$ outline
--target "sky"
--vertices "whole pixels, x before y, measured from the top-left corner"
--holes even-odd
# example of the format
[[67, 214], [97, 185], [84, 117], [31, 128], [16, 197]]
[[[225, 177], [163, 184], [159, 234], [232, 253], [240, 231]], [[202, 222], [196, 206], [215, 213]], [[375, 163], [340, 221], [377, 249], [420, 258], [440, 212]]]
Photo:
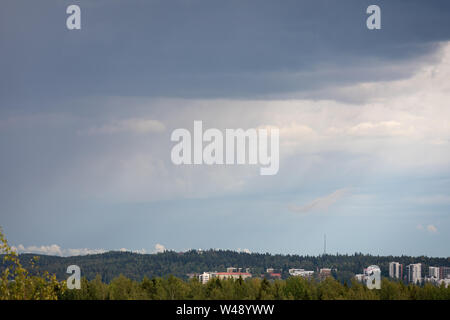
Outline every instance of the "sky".
[[[450, 223], [450, 1], [372, 1], [178, 0], [100, 0], [42, 1], [4, 0], [0, 5], [0, 224], [11, 245], [19, 251], [68, 256], [117, 250], [128, 250], [143, 253], [215, 248], [252, 252], [322, 255], [325, 233], [328, 253], [365, 253], [385, 255], [449, 256]], [[171, 160], [171, 133], [178, 128], [193, 130], [194, 120], [201, 120], [205, 129], [277, 127], [280, 131], [280, 165], [278, 175], [261, 176], [257, 165], [174, 165]], [[81, 30], [66, 29], [66, 8], [73, 3], [81, 7]], [[381, 9], [381, 30], [370, 30], [366, 27], [367, 7], [376, 3]]]

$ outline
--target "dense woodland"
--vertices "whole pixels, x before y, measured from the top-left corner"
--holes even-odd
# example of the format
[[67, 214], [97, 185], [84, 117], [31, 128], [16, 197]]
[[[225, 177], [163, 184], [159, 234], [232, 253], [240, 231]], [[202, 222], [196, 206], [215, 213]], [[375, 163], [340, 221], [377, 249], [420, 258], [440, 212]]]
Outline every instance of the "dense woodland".
[[103, 283], [99, 277], [91, 281], [83, 280], [80, 290], [67, 290], [58, 298], [67, 299], [105, 300], [110, 299], [142, 299], [161, 300], [202, 299], [266, 300], [376, 300], [450, 300], [450, 288], [440, 287], [428, 284], [422, 287], [414, 285], [406, 285], [400, 282], [383, 279], [380, 290], [370, 290], [365, 286], [354, 281], [349, 285], [343, 284], [331, 277], [319, 282], [313, 279], [309, 280], [301, 277], [291, 277], [285, 280], [279, 280], [271, 281], [259, 278], [228, 280], [211, 279], [207, 284], [202, 284], [195, 278], [187, 281], [171, 276], [164, 278], [144, 279], [140, 282], [134, 281], [123, 276], [119, 276], [107, 284]]
[[[449, 258], [405, 257], [379, 257], [357, 254], [349, 256], [345, 255], [325, 255], [318, 257], [287, 255], [251, 254], [228, 251], [208, 251], [201, 253], [194, 251], [183, 253], [167, 252], [151, 255], [113, 252], [105, 254], [64, 258], [47, 256], [17, 255], [8, 245], [0, 229], [0, 251], [3, 252], [0, 277], [0, 300], [9, 299], [93, 299], [97, 300], [116, 299], [247, 299], [251, 300], [270, 299], [302, 299], [314, 300], [337, 299], [384, 299], [394, 300], [441, 299], [450, 300], [450, 288], [438, 287], [428, 283], [423, 286], [407, 285], [400, 281], [393, 281], [383, 278], [380, 290], [370, 290], [361, 284], [349, 279], [364, 267], [373, 264], [378, 264], [385, 273], [388, 262], [394, 260], [407, 264], [421, 261], [424, 265], [449, 266]], [[229, 266], [251, 268], [254, 275], [259, 276], [268, 267], [283, 270], [284, 280], [269, 280], [257, 277], [247, 279], [227, 280], [212, 279], [206, 284], [202, 284], [195, 278], [187, 280], [186, 273], [210, 270], [222, 270]], [[321, 280], [314, 278], [288, 277], [286, 270], [293, 267], [313, 270], [324, 267], [338, 268], [334, 275]], [[80, 265], [82, 272], [81, 289], [68, 290], [66, 284], [66, 267], [72, 264]]]
[[[140, 281], [144, 278], [165, 277], [172, 275], [182, 279], [187, 279], [187, 273], [201, 273], [205, 271], [225, 271], [227, 267], [250, 268], [250, 272], [255, 276], [259, 276], [269, 267], [281, 272], [284, 280], [289, 277], [288, 270], [292, 268], [302, 268], [315, 271], [321, 268], [334, 268], [333, 276], [340, 281], [349, 283], [355, 273], [362, 273], [363, 268], [374, 264], [379, 266], [384, 276], [388, 276], [388, 263], [396, 260], [405, 266], [411, 263], [422, 263], [424, 272], [428, 272], [428, 266], [450, 266], [450, 258], [411, 257], [407, 256], [396, 257], [388, 256], [375, 256], [359, 254], [349, 255], [330, 255], [312, 256], [290, 255], [277, 255], [228, 251], [216, 251], [211, 250], [199, 252], [195, 251], [180, 253], [169, 251], [156, 254], [140, 254], [125, 252], [110, 252], [102, 254], [70, 257], [40, 256], [35, 265], [35, 269], [55, 274], [58, 280], [63, 280], [67, 278], [66, 270], [68, 266], [74, 264], [80, 266], [82, 275], [91, 281], [99, 274], [102, 281], [108, 283], [119, 275], [123, 275], [133, 280]], [[23, 254], [19, 256], [25, 268], [30, 269], [30, 262], [35, 255]]]

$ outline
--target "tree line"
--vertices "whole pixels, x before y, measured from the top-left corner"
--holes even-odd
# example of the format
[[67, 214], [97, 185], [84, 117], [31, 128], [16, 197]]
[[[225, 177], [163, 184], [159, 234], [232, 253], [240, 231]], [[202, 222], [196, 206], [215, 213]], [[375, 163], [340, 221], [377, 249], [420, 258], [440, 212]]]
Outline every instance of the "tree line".
[[[0, 300], [14, 300], [27, 299], [32, 300], [55, 299], [71, 300], [75, 299], [92, 300], [116, 300], [141, 299], [162, 300], [197, 299], [278, 300], [292, 299], [297, 300], [327, 300], [331, 299], [370, 300], [437, 300], [441, 299], [450, 300], [450, 289], [442, 285], [438, 287], [428, 283], [423, 286], [419, 286], [411, 284], [407, 285], [400, 281], [393, 281], [383, 278], [380, 290], [370, 290], [364, 285], [353, 280], [349, 282], [329, 277], [321, 281], [314, 278], [290, 277], [284, 280], [269, 280], [257, 277], [246, 279], [221, 279], [214, 278], [204, 285], [195, 277], [188, 280], [171, 275], [163, 277], [150, 277], [144, 276], [139, 280], [133, 279], [122, 274], [112, 278], [109, 282], [104, 281], [98, 272], [90, 281], [85, 275], [81, 280], [81, 288], [69, 290], [65, 280], [57, 279], [57, 275], [36, 266], [40, 263], [41, 267], [47, 265], [41, 263], [42, 257], [33, 257], [28, 261], [29, 256], [19, 255], [11, 249], [0, 229], [0, 250], [3, 260], [0, 276]], [[161, 254], [169, 260], [173, 257], [173, 253]], [[103, 255], [94, 257], [96, 262], [95, 266], [100, 265], [98, 261]], [[207, 270], [217, 265], [206, 265]], [[124, 256], [112, 254], [116, 259]], [[333, 259], [333, 256], [326, 256], [325, 259]], [[28, 268], [21, 264], [26, 261]], [[231, 252], [221, 252], [227, 255]], [[134, 257], [129, 254], [124, 257]], [[222, 254], [216, 252], [210, 254]]]
[[[42, 270], [56, 275], [57, 279], [61, 281], [67, 278], [66, 270], [69, 265], [79, 265], [83, 276], [92, 281], [99, 274], [103, 282], [109, 283], [121, 274], [133, 280], [140, 281], [145, 277], [149, 278], [164, 277], [170, 274], [187, 281], [189, 273], [201, 273], [207, 271], [225, 271], [227, 267], [250, 268], [250, 272], [256, 277], [266, 272], [266, 268], [272, 268], [281, 273], [283, 279], [287, 279], [289, 275], [288, 270], [292, 268], [301, 268], [317, 272], [322, 268], [330, 268], [334, 270], [333, 275], [339, 282], [350, 284], [351, 280], [355, 274], [362, 273], [363, 269], [370, 265], [378, 265], [382, 271], [382, 275], [387, 276], [389, 271], [389, 262], [396, 261], [404, 264], [404, 274], [406, 274], [406, 265], [413, 263], [422, 263], [423, 276], [428, 275], [428, 266], [450, 266], [450, 258], [444, 258], [400, 256], [376, 256], [357, 253], [350, 255], [342, 254], [313, 256], [303, 255], [275, 255], [267, 253], [247, 253], [224, 250], [212, 250], [200, 251], [193, 250], [185, 252], [178, 252], [168, 251], [156, 254], [140, 254], [128, 252], [110, 252], [92, 255], [68, 257], [63, 257], [28, 254], [20, 254], [21, 260], [25, 268], [30, 269], [32, 273]], [[36, 255], [40, 258], [34, 263], [34, 268], [31, 268], [31, 262]]]
[[401, 282], [382, 279], [381, 290], [370, 290], [364, 285], [353, 280], [350, 285], [344, 284], [331, 277], [321, 281], [299, 277], [291, 277], [285, 280], [278, 280], [270, 281], [264, 278], [238, 279], [211, 279], [207, 284], [202, 284], [195, 278], [186, 281], [173, 276], [150, 279], [145, 277], [142, 281], [134, 281], [122, 275], [112, 280], [109, 284], [102, 282], [99, 276], [92, 280], [82, 279], [80, 290], [67, 290], [61, 295], [60, 299], [107, 300], [126, 300], [130, 299], [149, 300], [450, 300], [450, 288], [443, 286], [437, 287], [427, 283], [423, 287], [415, 285], [406, 285]]

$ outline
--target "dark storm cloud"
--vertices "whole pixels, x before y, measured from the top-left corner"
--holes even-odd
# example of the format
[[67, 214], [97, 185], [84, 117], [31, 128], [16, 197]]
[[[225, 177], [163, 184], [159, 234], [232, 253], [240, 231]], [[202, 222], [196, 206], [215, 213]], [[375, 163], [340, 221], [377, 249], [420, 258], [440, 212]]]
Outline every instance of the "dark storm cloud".
[[[349, 1], [274, 1], [262, 0], [210, 1], [190, 0], [176, 1], [103, 1], [36, 1], [8, 0], [2, 1], [0, 13], [0, 67], [1, 71], [0, 82], [1, 107], [22, 101], [60, 96], [115, 95], [206, 97], [255, 97], [313, 90], [324, 86], [403, 77], [414, 71], [409, 66], [388, 72], [389, 66], [403, 61], [413, 61], [433, 52], [437, 43], [450, 38], [450, 1]], [[70, 31], [65, 28], [66, 8], [70, 4], [79, 4], [82, 10], [82, 31]], [[371, 31], [366, 28], [366, 9], [369, 4], [378, 4], [382, 10], [382, 30]]]

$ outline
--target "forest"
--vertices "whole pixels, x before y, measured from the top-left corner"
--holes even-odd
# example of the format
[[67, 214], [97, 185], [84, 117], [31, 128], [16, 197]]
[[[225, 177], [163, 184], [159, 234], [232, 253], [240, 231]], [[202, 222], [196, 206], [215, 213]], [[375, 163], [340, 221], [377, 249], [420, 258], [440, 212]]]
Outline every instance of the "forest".
[[[384, 276], [388, 275], [389, 262], [396, 261], [401, 263], [405, 266], [412, 263], [422, 263], [422, 269], [427, 271], [429, 266], [445, 266], [450, 267], [450, 258], [443, 258], [400, 256], [376, 256], [357, 253], [350, 255], [341, 254], [313, 256], [297, 255], [279, 255], [255, 253], [248, 253], [224, 250], [212, 250], [200, 251], [193, 250], [185, 252], [179, 252], [167, 251], [155, 254], [140, 254], [128, 252], [110, 252], [92, 255], [67, 257], [63, 257], [28, 254], [21, 254], [20, 257], [24, 267], [31, 270], [31, 260], [34, 265], [34, 270], [47, 271], [51, 274], [55, 274], [58, 280], [63, 280], [67, 278], [66, 268], [70, 265], [78, 265], [81, 269], [81, 275], [91, 281], [99, 274], [103, 282], [109, 283], [115, 278], [122, 275], [133, 280], [140, 281], [145, 277], [149, 278], [173, 276], [186, 280], [189, 273], [202, 273], [206, 271], [226, 271], [227, 266], [245, 269], [250, 267], [250, 272], [255, 276], [259, 276], [264, 273], [267, 268], [274, 268], [276, 272], [280, 272], [283, 279], [287, 279], [289, 275], [288, 270], [292, 268], [301, 268], [317, 272], [321, 268], [333, 268], [333, 276], [341, 282], [349, 284], [355, 274], [362, 273], [363, 269], [370, 265], [378, 265]], [[35, 256], [39, 259], [34, 261]]]
[[300, 277], [291, 277], [285, 280], [277, 280], [271, 281], [266, 279], [254, 278], [243, 280], [241, 278], [236, 280], [230, 279], [223, 280], [213, 279], [206, 284], [202, 284], [195, 278], [187, 281], [171, 276], [164, 278], [156, 278], [152, 279], [146, 278], [139, 282], [130, 279], [120, 275], [108, 284], [103, 283], [99, 277], [90, 281], [82, 279], [81, 290], [65, 290], [58, 298], [65, 299], [102, 300], [114, 299], [125, 300], [131, 299], [148, 300], [273, 300], [450, 300], [450, 288], [438, 287], [427, 283], [424, 287], [413, 285], [406, 285], [400, 282], [383, 279], [380, 290], [370, 290], [362, 284], [353, 280], [350, 285], [343, 284], [331, 277], [319, 282], [313, 279], [307, 279]]
[[[43, 299], [58, 300], [148, 300], [212, 299], [261, 300], [428, 300], [450, 300], [450, 287], [432, 285], [428, 283], [422, 286], [404, 283], [383, 278], [380, 290], [371, 290], [352, 279], [348, 280], [339, 279], [339, 267], [347, 273], [359, 272], [364, 265], [377, 263], [384, 268], [393, 257], [379, 257], [356, 254], [351, 256], [341, 255], [326, 255], [318, 257], [236, 253], [229, 251], [210, 251], [202, 253], [192, 251], [185, 253], [166, 252], [154, 255], [140, 255], [128, 253], [108, 253], [99, 255], [72, 257], [68, 258], [26, 255], [19, 255], [10, 248], [0, 230], [0, 252], [2, 252], [2, 269], [0, 275], [0, 300]], [[303, 267], [309, 269], [325, 266], [338, 268], [336, 274], [321, 280], [314, 278], [290, 277], [280, 280], [269, 280], [258, 276], [247, 279], [212, 279], [204, 285], [195, 277], [187, 280], [185, 272], [202, 271], [230, 266], [248, 267], [263, 272], [262, 268], [268, 266], [284, 270], [289, 267]], [[69, 264], [78, 264], [82, 271], [81, 288], [69, 290], [66, 283], [67, 276], [64, 272]], [[406, 257], [395, 257], [400, 263], [419, 262], [437, 265], [448, 265], [448, 258]], [[176, 277], [177, 272], [182, 277]]]

